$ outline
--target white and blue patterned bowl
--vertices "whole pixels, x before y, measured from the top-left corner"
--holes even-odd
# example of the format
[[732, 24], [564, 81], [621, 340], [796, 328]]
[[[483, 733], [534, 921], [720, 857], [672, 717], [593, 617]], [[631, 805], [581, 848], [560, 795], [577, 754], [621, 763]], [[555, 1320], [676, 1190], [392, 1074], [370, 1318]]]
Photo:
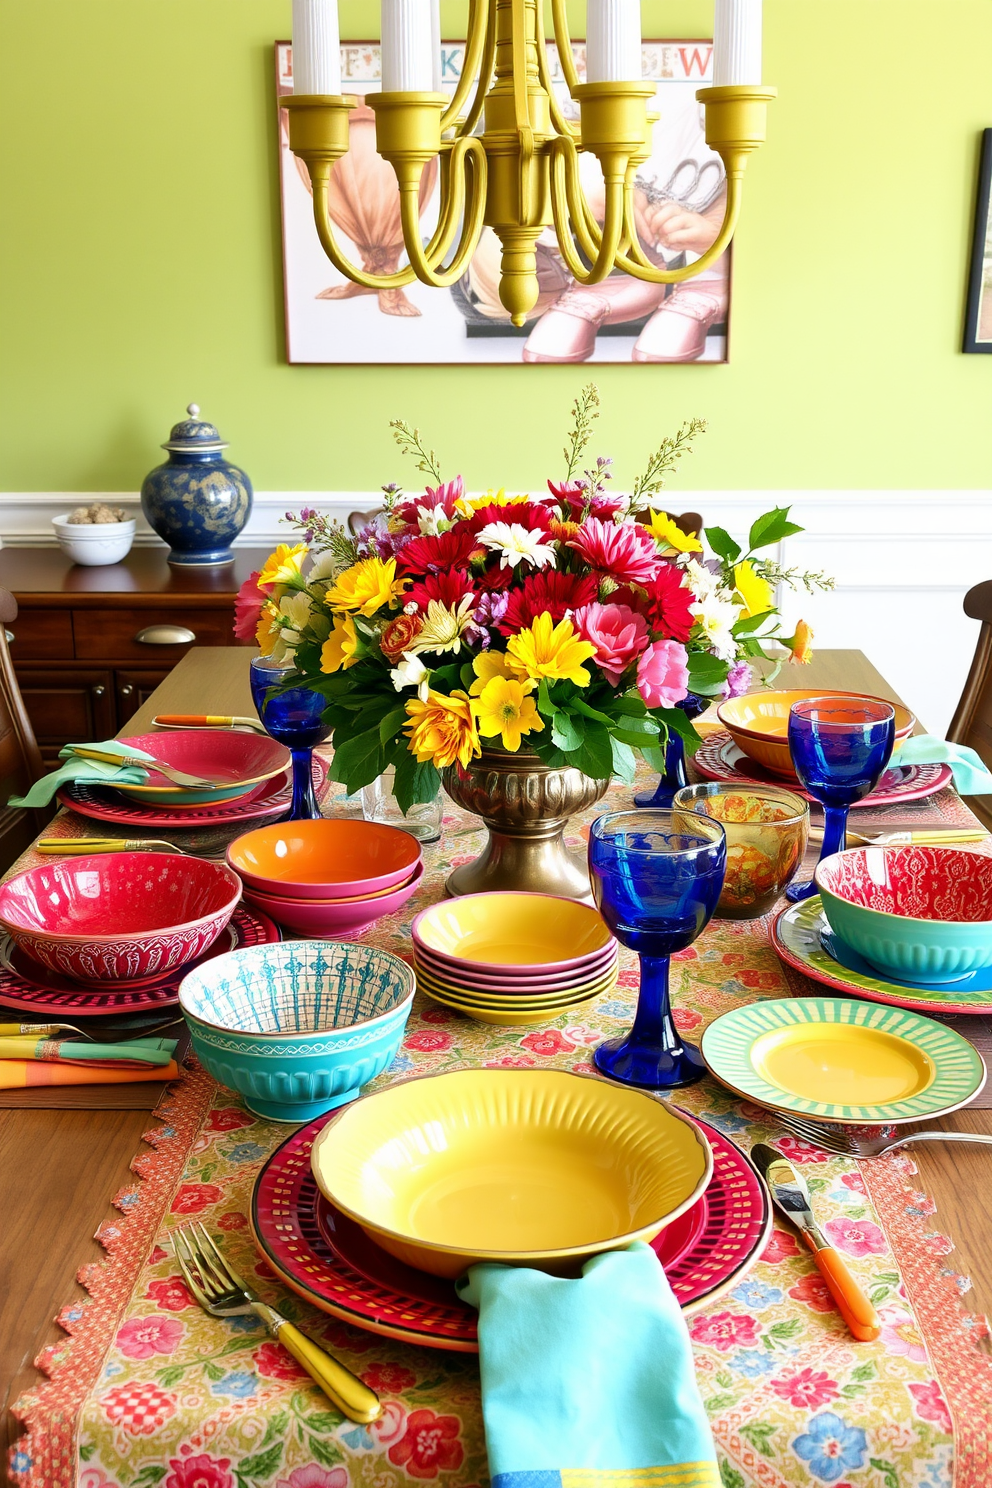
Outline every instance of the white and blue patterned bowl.
[[303, 1123], [357, 1097], [361, 1087], [379, 1075], [395, 1058], [409, 1015], [415, 987], [414, 973], [403, 960], [385, 951], [355, 943], [295, 941], [245, 948], [216, 957], [188, 975], [179, 986], [179, 998], [197, 1058], [216, 1080], [241, 1094], [250, 1110], [268, 1119]]

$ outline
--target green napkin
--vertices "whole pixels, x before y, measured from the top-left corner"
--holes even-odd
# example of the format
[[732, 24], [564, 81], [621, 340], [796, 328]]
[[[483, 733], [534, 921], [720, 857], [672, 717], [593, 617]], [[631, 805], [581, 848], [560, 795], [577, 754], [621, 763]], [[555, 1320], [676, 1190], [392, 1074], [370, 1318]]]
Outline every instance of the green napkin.
[[894, 760], [894, 764], [913, 764], [946, 763], [951, 766], [955, 788], [959, 794], [967, 796], [992, 793], [992, 775], [976, 751], [969, 747], [924, 734], [910, 737], [902, 746]]
[[559, 1279], [531, 1269], [485, 1264], [475, 1266], [455, 1284], [460, 1298], [479, 1309], [479, 1344], [484, 1421], [492, 1488], [719, 1488], [720, 1482], [710, 1430], [697, 1388], [687, 1327], [659, 1260], [648, 1245], [638, 1242], [626, 1250], [603, 1253], [586, 1262], [580, 1279]]
[[[148, 772], [136, 766], [116, 766], [98, 761], [78, 758], [72, 754], [73, 745], [67, 745], [60, 752], [59, 757], [66, 760], [65, 764], [33, 784], [25, 797], [11, 796], [6, 804], [17, 807], [37, 808], [48, 804], [61, 786], [66, 783], [78, 781], [94, 784], [141, 784], [148, 778]], [[127, 741], [111, 740], [88, 745], [100, 750], [117, 754], [129, 754], [143, 758], [153, 758], [145, 752], [136, 748]]]

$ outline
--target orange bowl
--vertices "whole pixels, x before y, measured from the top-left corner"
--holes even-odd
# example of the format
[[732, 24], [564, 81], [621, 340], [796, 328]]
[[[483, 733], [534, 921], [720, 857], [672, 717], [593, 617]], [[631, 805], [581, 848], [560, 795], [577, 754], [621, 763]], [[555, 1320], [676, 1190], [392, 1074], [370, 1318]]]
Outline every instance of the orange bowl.
[[[774, 690], [757, 692], [724, 701], [717, 709], [718, 717], [742, 752], [755, 762], [776, 775], [795, 781], [797, 777], [793, 768], [788, 743], [788, 719], [792, 705], [808, 698], [842, 696], [874, 701], [886, 701], [867, 694], [826, 689]], [[912, 732], [916, 722], [915, 716], [900, 704], [892, 704], [895, 715], [895, 738], [893, 757]]]
[[421, 863], [421, 845], [411, 834], [391, 826], [352, 819], [317, 819], [271, 824], [237, 837], [227, 849], [227, 862], [247, 886], [262, 893], [289, 898], [322, 900], [360, 898], [407, 883]]

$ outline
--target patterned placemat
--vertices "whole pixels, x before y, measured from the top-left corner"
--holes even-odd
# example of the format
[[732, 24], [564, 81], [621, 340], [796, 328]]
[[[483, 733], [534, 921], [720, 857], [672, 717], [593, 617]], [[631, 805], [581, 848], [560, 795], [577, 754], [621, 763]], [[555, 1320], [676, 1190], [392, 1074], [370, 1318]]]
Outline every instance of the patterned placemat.
[[[138, 1182], [114, 1201], [125, 1218], [102, 1231], [109, 1259], [80, 1273], [91, 1299], [60, 1317], [69, 1337], [38, 1361], [50, 1377], [16, 1403], [27, 1433], [11, 1459], [14, 1480], [30, 1488], [326, 1488], [398, 1488], [409, 1480], [470, 1488], [488, 1481], [476, 1360], [387, 1340], [327, 1317], [279, 1287], [254, 1250], [246, 1217], [254, 1177], [287, 1128], [252, 1118], [233, 1095], [194, 1072], [148, 1139], [154, 1149], [135, 1160]], [[949, 1241], [935, 1232], [933, 1204], [915, 1188], [915, 1165], [902, 1154], [865, 1164], [826, 1155], [769, 1124], [767, 1115], [708, 1081], [679, 1094], [679, 1102], [742, 1144], [771, 1140], [805, 1168], [823, 1226], [876, 1302], [884, 1327], [876, 1344], [854, 1343], [794, 1233], [776, 1228], [760, 1263], [729, 1295], [690, 1320], [697, 1375], [717, 1444], [724, 1488], [950, 1488], [985, 1488], [992, 1479], [992, 1365], [976, 1344], [987, 1330], [959, 1304], [968, 1283], [951, 1269]], [[169, 1233], [192, 1215], [202, 1220], [264, 1294], [366, 1378], [385, 1399], [384, 1417], [367, 1429], [342, 1420], [259, 1324], [213, 1322], [190, 1302], [169, 1249]], [[482, 1027], [418, 996], [401, 1053], [384, 1079], [470, 1064], [589, 1069], [592, 1046], [627, 1024], [637, 993], [636, 961], [624, 952], [618, 988], [581, 1013], [531, 1031]], [[768, 942], [765, 923], [715, 922], [673, 966], [673, 992], [679, 1028], [696, 1037], [714, 1016], [742, 1001], [784, 995], [790, 985]], [[449, 810], [441, 843], [429, 851], [424, 886], [400, 913], [367, 931], [368, 941], [410, 956], [409, 923], [419, 908], [440, 896], [446, 874], [478, 853], [483, 836], [473, 819]], [[627, 806], [630, 791], [616, 786], [609, 805]], [[583, 822], [575, 821], [575, 846], [582, 843]]]

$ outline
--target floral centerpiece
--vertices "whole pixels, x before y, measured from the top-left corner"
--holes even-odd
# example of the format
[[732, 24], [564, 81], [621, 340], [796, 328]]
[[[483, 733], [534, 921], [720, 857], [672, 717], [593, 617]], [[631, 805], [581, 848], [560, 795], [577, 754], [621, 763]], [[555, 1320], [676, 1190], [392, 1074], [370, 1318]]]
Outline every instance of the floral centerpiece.
[[384, 487], [384, 510], [354, 537], [315, 510], [286, 516], [302, 533], [296, 545], [281, 545], [239, 594], [235, 631], [244, 641], [256, 638], [263, 654], [295, 667], [285, 685], [305, 685], [325, 696], [334, 749], [332, 776], [353, 793], [392, 766], [400, 809], [434, 797], [442, 780], [453, 794], [482, 762], [494, 767], [513, 755], [546, 772], [575, 772], [605, 789], [613, 776], [632, 781], [638, 753], [660, 770], [670, 729], [694, 746], [699, 740], [681, 704], [689, 694], [708, 699], [745, 692], [752, 686], [750, 662], [775, 640], [800, 661], [809, 658], [811, 634], [804, 622], [784, 639], [772, 586], [789, 576], [761, 554], [800, 529], [780, 507], [754, 521], [745, 547], [720, 528], [706, 528], [705, 537], [683, 531], [660, 505], [663, 482], [706, 425], [694, 419], [662, 443], [627, 495], [610, 491], [611, 462], [603, 457], [581, 470], [600, 400], [591, 386], [574, 402], [561, 475], [538, 494], [469, 496], [460, 475], [445, 481], [436, 456], [405, 423], [393, 423], [396, 440], [427, 478], [424, 491], [411, 495], [394, 486]]

